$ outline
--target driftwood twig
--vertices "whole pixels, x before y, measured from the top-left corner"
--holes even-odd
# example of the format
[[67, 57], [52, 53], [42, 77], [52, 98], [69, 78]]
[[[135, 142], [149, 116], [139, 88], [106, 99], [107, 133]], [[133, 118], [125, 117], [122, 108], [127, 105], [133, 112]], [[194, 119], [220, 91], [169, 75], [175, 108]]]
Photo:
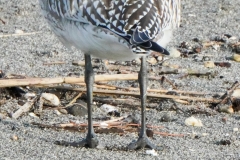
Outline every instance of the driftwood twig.
[[[213, 103], [219, 103], [219, 100], [213, 98], [209, 98], [193, 97], [185, 96], [167, 95], [157, 94], [147, 93], [147, 96], [153, 98], [159, 98], [176, 99], [188, 100], [195, 101], [199, 101]], [[106, 90], [94, 89], [93, 92], [95, 94], [112, 95], [125, 95], [134, 96], [138, 96], [141, 94], [138, 92], [132, 92], [118, 91]], [[86, 90], [81, 88], [66, 87], [58, 86], [57, 86], [53, 88], [55, 88], [59, 89], [68, 90], [77, 91], [86, 92]]]
[[[60, 77], [58, 78], [35, 78], [17, 79], [1, 79], [0, 82], [0, 88], [6, 87], [23, 86], [42, 85], [63, 84], [62, 83], [74, 84], [79, 83], [84, 83], [84, 77], [66, 77], [64, 78]], [[115, 74], [111, 75], [95, 75], [95, 82], [105, 81], [109, 81], [126, 80], [137, 80], [137, 74]]]

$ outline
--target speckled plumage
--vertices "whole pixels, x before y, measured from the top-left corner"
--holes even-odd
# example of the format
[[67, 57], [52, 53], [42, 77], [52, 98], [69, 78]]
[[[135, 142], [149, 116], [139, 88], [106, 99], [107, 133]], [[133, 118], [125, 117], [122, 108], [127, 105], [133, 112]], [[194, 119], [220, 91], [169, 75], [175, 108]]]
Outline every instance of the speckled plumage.
[[162, 45], [165, 46], [165, 44], [156, 44], [163, 40], [167, 43], [170, 39], [168, 33], [164, 39], [164, 31], [170, 31], [178, 26], [180, 18], [180, 0], [40, 0], [41, 8], [43, 9], [45, 17], [48, 21], [53, 31], [66, 46], [74, 46], [82, 51], [86, 54], [90, 54], [105, 59], [128, 60], [135, 58], [137, 55], [145, 54], [152, 50], [162, 52], [164, 55], [169, 53], [158, 45]]

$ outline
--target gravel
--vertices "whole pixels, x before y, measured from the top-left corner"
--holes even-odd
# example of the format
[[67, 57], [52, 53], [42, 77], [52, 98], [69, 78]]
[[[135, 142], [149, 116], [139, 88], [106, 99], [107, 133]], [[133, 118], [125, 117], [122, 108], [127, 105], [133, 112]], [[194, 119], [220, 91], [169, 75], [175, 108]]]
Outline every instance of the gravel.
[[[167, 113], [167, 109], [160, 111], [161, 110], [150, 109], [147, 113], [148, 123], [164, 126], [163, 131], [174, 133], [186, 134], [186, 137], [166, 137], [155, 135], [151, 141], [158, 145], [162, 146], [163, 149], [157, 152], [159, 155], [154, 157], [146, 154], [146, 150], [130, 151], [124, 151], [119, 149], [128, 145], [132, 140], [137, 138], [137, 133], [131, 133], [121, 136], [114, 134], [98, 134], [99, 139], [104, 146], [109, 149], [94, 149], [78, 148], [58, 146], [53, 143], [58, 140], [75, 141], [85, 138], [85, 133], [81, 133], [66, 131], [57, 131], [50, 129], [41, 129], [31, 124], [33, 122], [47, 123], [49, 124], [67, 122], [70, 120], [81, 120], [82, 118], [69, 115], [57, 115], [52, 111], [48, 111], [40, 118], [36, 118], [32, 117], [27, 114], [16, 120], [9, 118], [1, 118], [0, 123], [0, 159], [140, 159], [240, 159], [240, 132], [233, 128], [240, 128], [240, 119], [239, 114], [235, 114], [217, 113], [216, 115], [196, 114], [194, 116], [202, 121], [204, 127], [193, 127], [187, 126], [183, 123], [187, 117], [183, 113], [174, 112], [174, 117], [175, 121], [165, 122], [161, 122], [161, 117]], [[60, 43], [50, 30], [42, 16], [38, 5], [38, 1], [28, 0], [17, 0], [13, 1], [5, 0], [0, 0], [0, 34], [14, 34], [17, 30], [21, 30], [25, 33], [35, 33], [31, 35], [22, 35], [0, 38], [0, 69], [6, 74], [17, 74], [32, 77], [55, 77], [73, 75], [83, 75], [84, 68], [79, 66], [72, 66], [72, 60], [83, 60], [83, 56], [80, 51], [74, 50], [69, 51]], [[234, 0], [182, 0], [182, 19], [181, 26], [176, 32], [173, 40], [169, 46], [172, 47], [178, 47], [183, 41], [193, 45], [197, 44], [193, 40], [195, 37], [201, 41], [207, 41], [223, 34], [228, 34], [240, 38], [240, 9], [239, 11], [240, 1]], [[216, 67], [209, 69], [205, 67], [203, 62], [199, 61], [195, 61], [191, 55], [186, 58], [176, 58], [168, 59], [168, 63], [180, 66], [180, 68], [205, 71], [218, 72], [216, 76], [211, 78], [190, 76], [180, 79], [173, 75], [165, 75], [177, 84], [180, 90], [204, 92], [224, 92], [236, 81], [240, 80], [239, 70], [240, 63], [227, 59], [234, 54], [231, 48], [222, 45], [220, 48], [208, 47], [203, 49], [200, 56], [209, 56], [212, 61], [222, 61], [231, 63], [231, 67]], [[12, 99], [0, 107], [0, 112], [13, 112], [18, 106], [16, 99]], [[208, 104], [193, 102], [186, 108], [202, 107], [206, 107]], [[47, 62], [55, 62], [62, 61], [66, 64], [56, 65], [42, 65]], [[126, 83], [115, 83], [118, 85], [129, 85], [127, 81]], [[172, 105], [170, 102], [166, 102], [166, 108]], [[224, 145], [224, 141], [231, 143], [228, 145]], [[94, 116], [99, 115], [95, 111]]]

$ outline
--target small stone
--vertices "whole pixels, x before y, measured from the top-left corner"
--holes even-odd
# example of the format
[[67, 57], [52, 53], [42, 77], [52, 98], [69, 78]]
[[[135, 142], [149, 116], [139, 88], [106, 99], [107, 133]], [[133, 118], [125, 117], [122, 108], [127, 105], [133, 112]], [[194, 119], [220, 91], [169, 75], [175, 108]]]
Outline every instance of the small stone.
[[233, 60], [237, 62], [240, 62], [240, 54], [234, 54], [232, 57]]
[[23, 96], [27, 99], [29, 99], [35, 97], [37, 95], [35, 93], [31, 93], [29, 92], [27, 93]]
[[59, 113], [60, 112], [63, 114], [68, 114], [68, 111], [67, 110], [62, 108], [63, 109], [59, 109]]
[[14, 135], [13, 135], [11, 139], [15, 141], [17, 141], [19, 139], [18, 136]]
[[219, 111], [222, 112], [229, 113], [230, 114], [234, 113], [234, 111], [232, 107], [232, 106], [227, 105], [223, 105], [219, 107]]
[[16, 29], [15, 32], [17, 34], [23, 34], [25, 32], [19, 29]]
[[231, 67], [231, 63], [227, 62], [214, 62], [214, 63], [216, 66], [230, 68]]
[[239, 97], [240, 99], [240, 89], [235, 89], [233, 92], [232, 97]]
[[204, 64], [205, 67], [210, 68], [214, 68], [215, 66], [214, 62], [212, 61], [205, 61]]
[[162, 122], [171, 122], [172, 120], [172, 118], [170, 114], [168, 113], [167, 113], [163, 115], [160, 120]]
[[160, 63], [163, 59], [163, 56], [158, 56], [157, 59]]
[[231, 143], [231, 141], [229, 140], [222, 140], [217, 144], [222, 145], [230, 145]]
[[82, 106], [84, 105], [78, 104], [74, 104], [73, 106], [68, 109], [68, 112], [73, 115], [75, 116], [79, 116], [82, 117], [86, 115], [87, 115], [87, 111], [86, 107]]
[[206, 133], [202, 133], [203, 136], [208, 136], [210, 134]]
[[228, 39], [231, 40], [237, 40], [238, 38], [234, 36], [232, 36]]
[[188, 42], [185, 42], [185, 41], [181, 43], [180, 47], [183, 48], [188, 48]]
[[151, 58], [148, 60], [146, 61], [148, 62], [153, 65], [154, 65], [158, 62], [157, 61], [156, 59], [152, 57], [153, 58]]
[[199, 42], [201, 41], [197, 38], [193, 38], [193, 41], [195, 42]]
[[108, 128], [109, 125], [107, 123], [103, 122], [100, 123], [100, 128]]
[[203, 56], [203, 61], [210, 61], [212, 59], [208, 56]]
[[185, 122], [186, 125], [189, 126], [202, 127], [203, 125], [201, 121], [202, 120], [197, 119], [194, 117], [190, 117], [186, 119]]
[[146, 154], [154, 156], [158, 156], [158, 153], [153, 149], [151, 150], [146, 150]]
[[240, 130], [237, 128], [233, 128], [233, 132], [238, 132]]
[[173, 48], [172, 47], [169, 51], [170, 55], [168, 56], [172, 57], [176, 57], [174, 58], [179, 57], [181, 56], [181, 54], [177, 49]]
[[162, 66], [166, 66], [165, 67], [170, 65], [170, 63], [166, 61], [165, 60], [162, 64]]
[[0, 120], [3, 119], [7, 118], [6, 117], [4, 114], [0, 113]]
[[223, 117], [222, 120], [222, 122], [226, 123], [227, 121], [227, 117]]
[[151, 138], [152, 138], [154, 134], [153, 130], [147, 129], [146, 132], [147, 136]]
[[74, 61], [73, 60], [72, 65], [79, 66], [85, 67], [83, 66], [85, 66], [85, 62], [83, 61]]
[[195, 54], [196, 53], [200, 53], [202, 49], [201, 47], [197, 47], [195, 48], [194, 49]]
[[59, 106], [60, 105], [60, 101], [58, 97], [56, 95], [49, 93], [43, 93], [42, 92], [41, 97], [44, 101], [43, 103], [49, 105], [55, 106]]
[[110, 116], [115, 116], [119, 117], [120, 115], [120, 113], [119, 113], [117, 108], [111, 105], [105, 104], [104, 104], [99, 108], [107, 114], [112, 115]]
[[217, 51], [220, 49], [220, 45], [216, 44], [215, 44], [211, 46], [213, 47], [212, 48]]
[[54, 110], [54, 113], [59, 116], [59, 115], [63, 114], [57, 110]]
[[196, 55], [194, 56], [193, 57], [195, 62], [202, 62], [203, 60], [204, 59], [200, 56]]
[[234, 111], [235, 112], [239, 112], [240, 110], [240, 98], [239, 97], [237, 98], [232, 98], [232, 107]]
[[28, 115], [35, 118], [39, 118], [35, 113], [31, 112], [28, 114]]
[[179, 69], [181, 67], [178, 65], [169, 65], [170, 68], [175, 69]]

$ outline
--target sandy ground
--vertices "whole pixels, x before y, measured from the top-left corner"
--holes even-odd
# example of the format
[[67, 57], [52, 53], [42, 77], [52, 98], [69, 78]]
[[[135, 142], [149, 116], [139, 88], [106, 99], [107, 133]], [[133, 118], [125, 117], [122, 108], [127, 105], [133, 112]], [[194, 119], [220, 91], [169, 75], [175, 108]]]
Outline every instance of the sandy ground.
[[[233, 114], [219, 113], [210, 116], [206, 114], [195, 114], [194, 116], [202, 120], [204, 127], [190, 127], [185, 125], [184, 121], [187, 117], [181, 112], [173, 112], [176, 121], [170, 122], [160, 122], [161, 117], [167, 112], [171, 112], [166, 109], [161, 110], [151, 109], [147, 113], [148, 123], [164, 126], [163, 131], [174, 133], [178, 133], [187, 134], [185, 138], [156, 136], [151, 140], [156, 144], [161, 146], [165, 149], [158, 151], [159, 156], [153, 157], [146, 154], [146, 150], [132, 151], [122, 151], [118, 149], [127, 145], [133, 140], [137, 138], [136, 134], [130, 133], [123, 136], [119, 136], [115, 134], [98, 134], [99, 140], [108, 148], [116, 148], [112, 150], [102, 149], [93, 149], [66, 147], [54, 145], [54, 141], [59, 140], [75, 141], [80, 140], [86, 134], [66, 131], [56, 131], [49, 129], [40, 129], [30, 123], [32, 122], [39, 122], [51, 124], [55, 123], [66, 122], [70, 120], [81, 120], [81, 118], [68, 115], [57, 115], [52, 112], [45, 112], [43, 117], [40, 119], [32, 117], [26, 114], [18, 119], [5, 118], [0, 120], [0, 159], [240, 159], [240, 131], [233, 131], [234, 128], [240, 128], [240, 121], [239, 114]], [[6, 74], [16, 74], [25, 75], [31, 77], [53, 77], [73, 75], [83, 75], [84, 68], [72, 65], [72, 60], [83, 60], [82, 54], [76, 50], [71, 51], [67, 50], [56, 38], [50, 30], [42, 16], [39, 9], [38, 1], [28, 0], [17, 0], [13, 1], [5, 0], [0, 0], [0, 34], [12, 34], [19, 29], [26, 33], [37, 32], [32, 35], [5, 37], [0, 38], [0, 69]], [[184, 41], [193, 46], [199, 45], [192, 39], [197, 38], [201, 41], [207, 41], [223, 34], [229, 34], [238, 38], [240, 37], [240, 10], [239, 12], [240, 1], [236, 0], [182, 0], [182, 19], [181, 26], [175, 34], [174, 38], [170, 46], [177, 47]], [[174, 75], [165, 75], [177, 85], [179, 90], [205, 92], [213, 92], [220, 93], [224, 92], [236, 81], [240, 81], [239, 67], [240, 69], [240, 63], [227, 59], [234, 54], [231, 48], [224, 46], [218, 47], [210, 47], [202, 50], [200, 57], [209, 56], [212, 61], [231, 62], [231, 67], [215, 67], [209, 70], [204, 66], [202, 61], [195, 61], [194, 55], [191, 55], [186, 58], [172, 58], [167, 60], [168, 64], [181, 66], [179, 67], [183, 69], [194, 69], [200, 71], [208, 71], [218, 73], [212, 78], [190, 76], [181, 79]], [[0, 112], [4, 112], [10, 113], [19, 107], [16, 99], [12, 99], [0, 107]], [[193, 102], [185, 108], [197, 107], [204, 108], [209, 104]], [[54, 61], [62, 61], [66, 64], [46, 66], [42, 64]], [[220, 140], [228, 140], [232, 143], [229, 145], [217, 145]], [[163, 104], [168, 108], [173, 104], [169, 102]], [[131, 82], [115, 84], [126, 86]], [[15, 135], [20, 139], [16, 141], [11, 139]], [[226, 124], [222, 120], [223, 116], [227, 119]], [[165, 89], [171, 89], [171, 86], [167, 85]], [[99, 112], [93, 112], [96, 118]]]

